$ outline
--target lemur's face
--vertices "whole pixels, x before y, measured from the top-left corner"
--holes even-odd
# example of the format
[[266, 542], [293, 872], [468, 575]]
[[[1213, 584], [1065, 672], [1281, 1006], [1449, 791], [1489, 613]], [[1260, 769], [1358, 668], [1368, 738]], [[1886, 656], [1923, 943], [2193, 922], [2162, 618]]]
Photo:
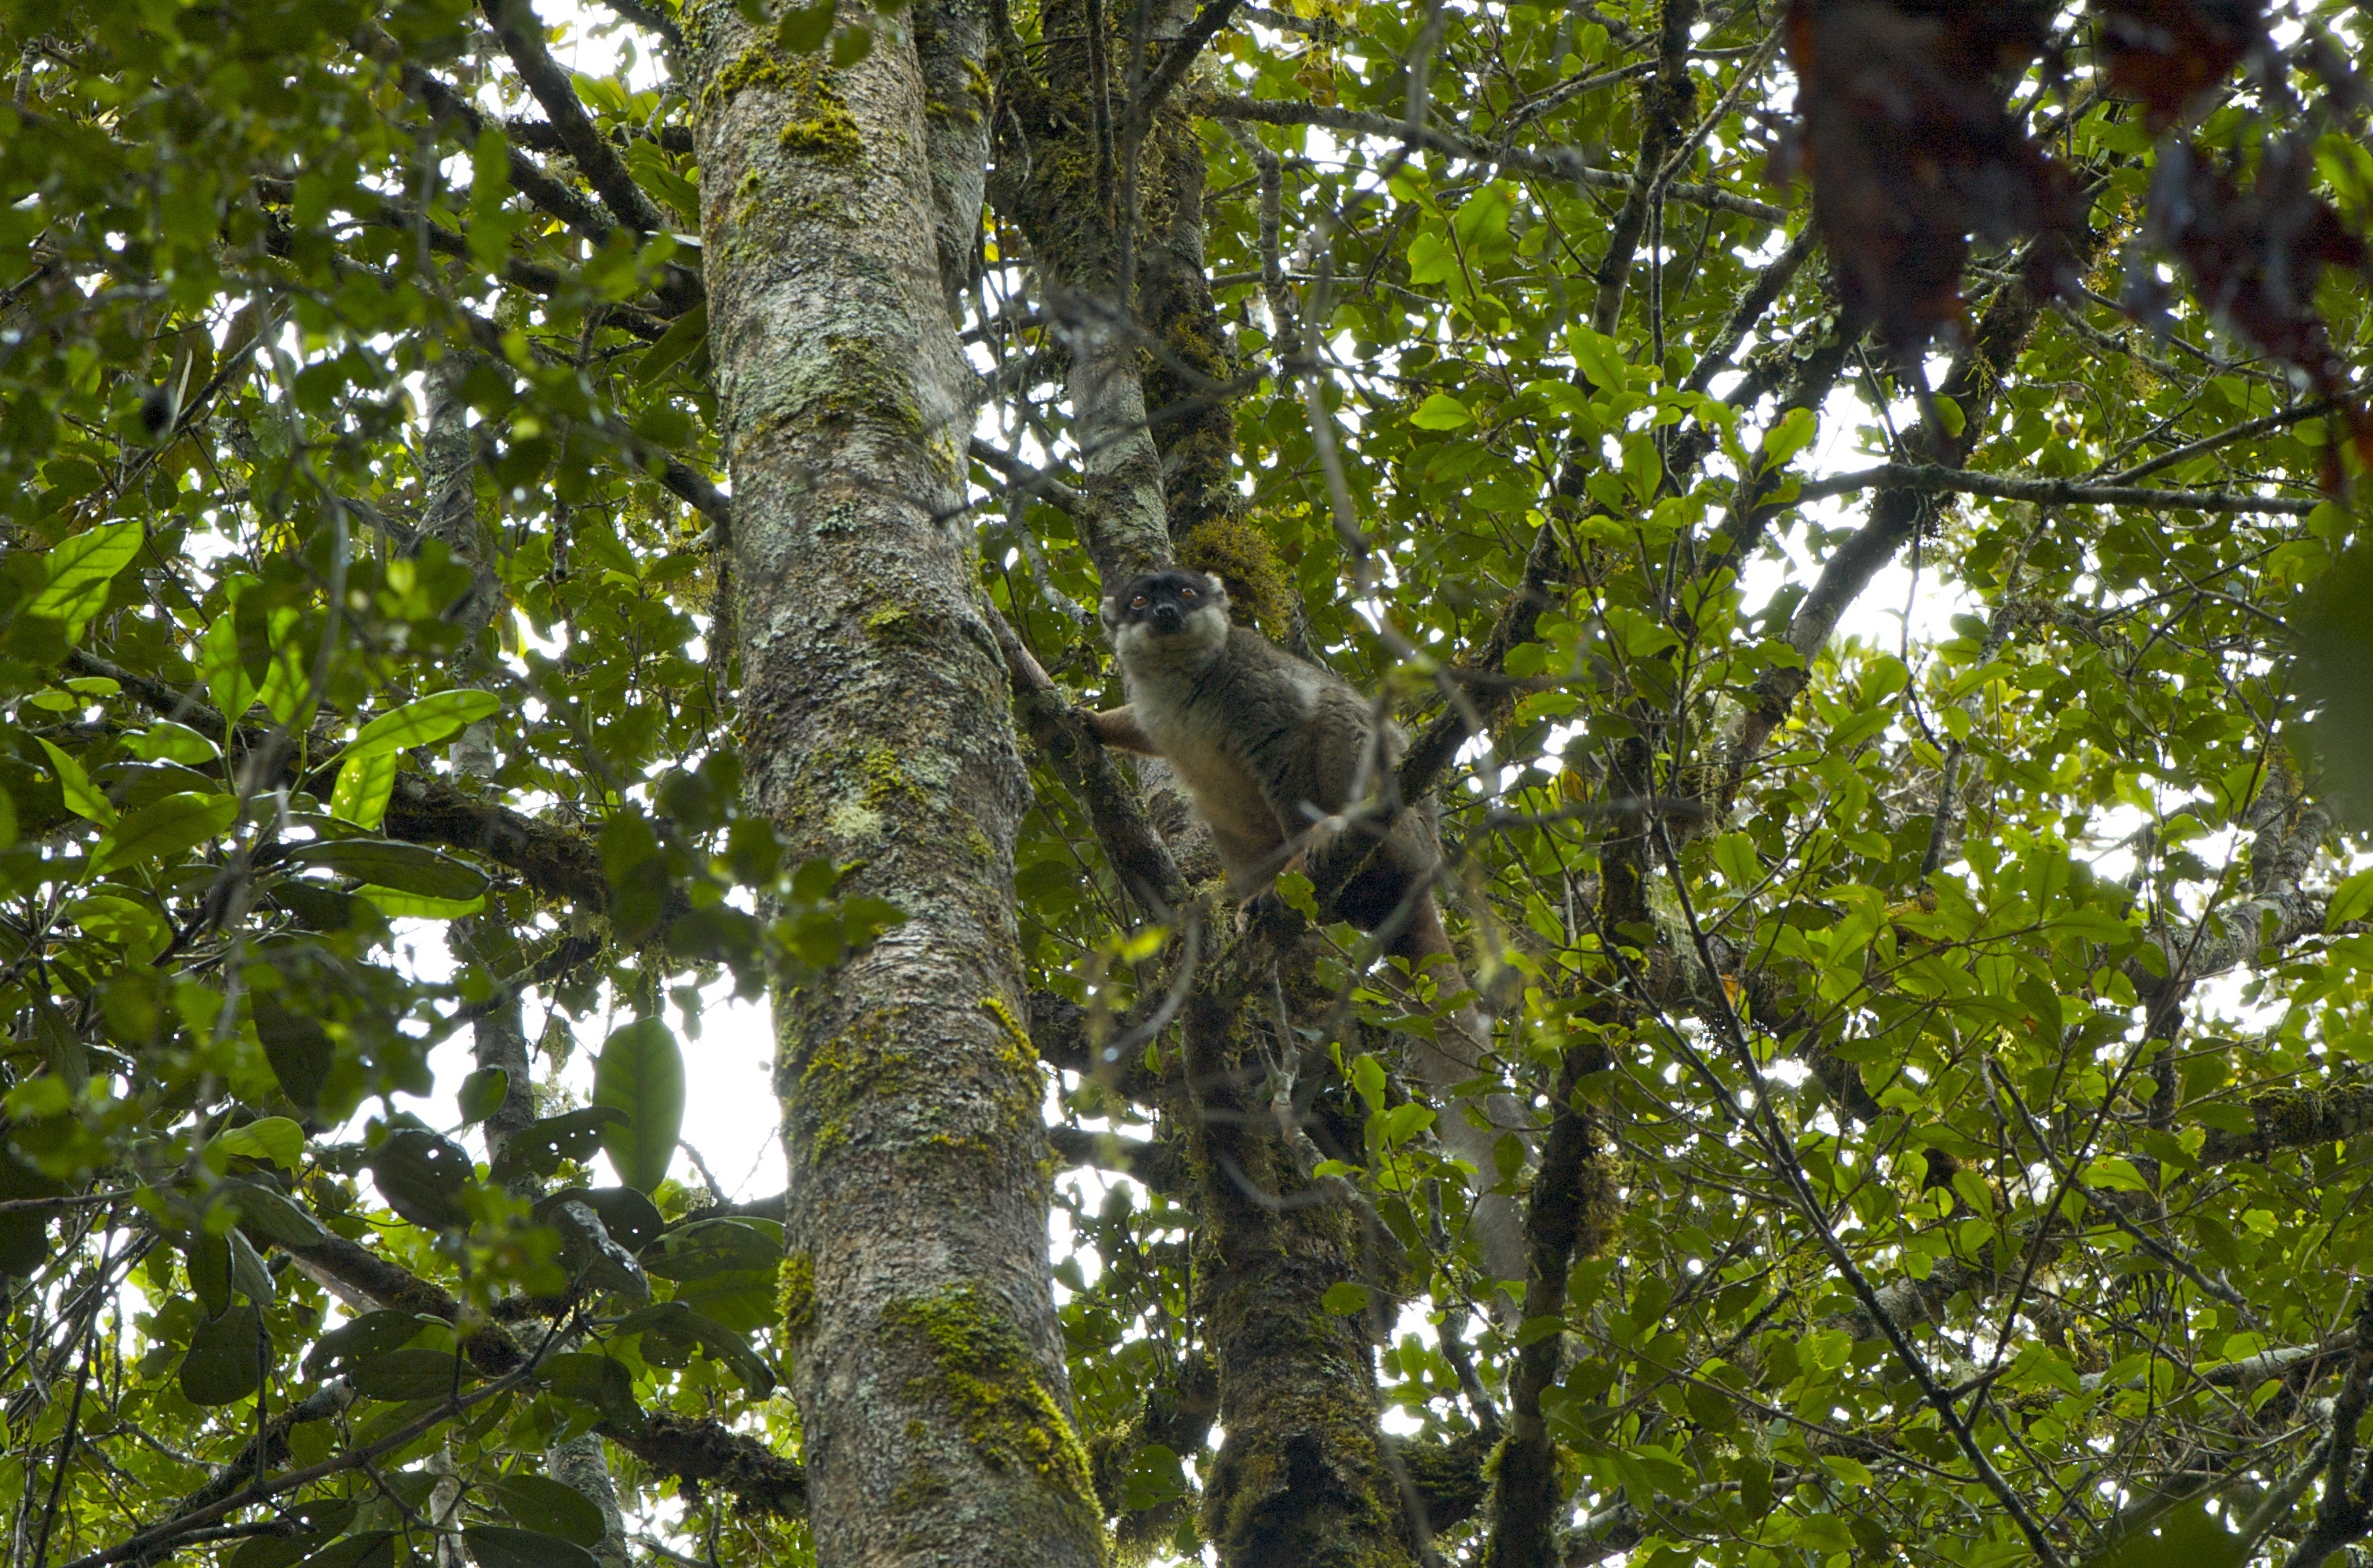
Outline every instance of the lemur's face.
[[1171, 569], [1141, 577], [1102, 603], [1102, 619], [1117, 652], [1125, 659], [1135, 653], [1215, 649], [1226, 641], [1228, 597], [1219, 581], [1193, 571]]

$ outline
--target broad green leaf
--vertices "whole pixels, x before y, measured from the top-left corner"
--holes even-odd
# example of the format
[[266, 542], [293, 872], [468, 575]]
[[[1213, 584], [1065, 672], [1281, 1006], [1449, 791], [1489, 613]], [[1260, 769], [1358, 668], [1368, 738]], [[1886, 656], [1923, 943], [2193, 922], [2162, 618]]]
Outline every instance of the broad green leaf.
[[375, 829], [382, 824], [398, 769], [398, 757], [391, 751], [363, 755], [347, 755], [339, 770], [332, 796], [331, 806], [333, 814], [366, 829]]
[[721, 1271], [766, 1268], [780, 1260], [783, 1244], [780, 1226], [768, 1222], [737, 1218], [696, 1221], [667, 1235], [640, 1260], [654, 1276], [679, 1281], [698, 1280]]
[[286, 1008], [275, 993], [260, 992], [250, 995], [251, 1014], [265, 1056], [290, 1103], [308, 1112], [317, 1107], [334, 1062], [334, 1046], [321, 1024], [310, 1015]]
[[1807, 409], [1796, 408], [1792, 410], [1765, 436], [1761, 454], [1765, 468], [1771, 469], [1784, 465], [1794, 455], [1811, 443], [1818, 432], [1818, 423], [1815, 415]]
[[452, 1352], [423, 1346], [395, 1349], [356, 1362], [347, 1375], [357, 1391], [370, 1398], [393, 1402], [445, 1399], [471, 1381], [465, 1364]]
[[359, 839], [319, 840], [297, 846], [286, 858], [286, 863], [297, 866], [318, 865], [370, 884], [436, 900], [468, 901], [481, 896], [491, 883], [485, 874], [468, 863], [419, 846], [392, 839]]
[[284, 1195], [260, 1181], [233, 1177], [217, 1189], [237, 1210], [241, 1226], [263, 1239], [285, 1247], [298, 1247], [320, 1242], [323, 1235], [321, 1227], [307, 1213]]
[[251, 1242], [240, 1232], [234, 1228], [225, 1237], [229, 1256], [231, 1281], [235, 1289], [259, 1308], [268, 1308], [277, 1296], [272, 1276]]
[[1446, 393], [1437, 392], [1427, 396], [1409, 417], [1409, 423], [1417, 428], [1432, 430], [1446, 430], [1465, 427], [1475, 423], [1474, 415], [1463, 403]]
[[355, 889], [356, 896], [367, 898], [384, 915], [391, 918], [412, 918], [447, 919], [457, 919], [479, 912], [486, 905], [484, 896], [458, 899], [435, 897], [368, 884]]
[[297, 1121], [282, 1117], [266, 1117], [218, 1133], [210, 1141], [210, 1148], [220, 1154], [267, 1160], [294, 1172], [301, 1164], [305, 1142], [304, 1129]]
[[244, 1304], [231, 1306], [197, 1328], [178, 1375], [182, 1394], [193, 1406], [209, 1407], [230, 1403], [257, 1391], [271, 1348], [257, 1307]]
[[2087, 1184], [2102, 1189], [2147, 1193], [2149, 1187], [2132, 1162], [2120, 1156], [2098, 1156], [2088, 1162], [2085, 1167], [2084, 1177]]
[[392, 1533], [385, 1530], [376, 1530], [341, 1538], [305, 1559], [298, 1568], [394, 1568], [396, 1558], [396, 1542]]
[[432, 1231], [467, 1223], [469, 1215], [460, 1203], [460, 1194], [473, 1178], [473, 1165], [466, 1153], [450, 1141], [418, 1129], [401, 1129], [391, 1133], [367, 1161], [381, 1196], [398, 1214]]
[[129, 745], [134, 755], [148, 761], [168, 761], [195, 767], [220, 760], [221, 753], [216, 743], [193, 728], [169, 720], [157, 720], [146, 730], [129, 738]]
[[554, 1397], [590, 1406], [607, 1419], [631, 1425], [640, 1422], [641, 1412], [634, 1398], [632, 1375], [622, 1363], [607, 1355], [592, 1352], [564, 1352], [548, 1357], [541, 1365], [542, 1379]]
[[117, 813], [102, 793], [94, 787], [80, 763], [43, 737], [39, 743], [49, 758], [66, 807], [76, 814], [104, 826], [114, 823]]
[[235, 617], [228, 612], [217, 616], [203, 638], [203, 667], [212, 705], [236, 721], [248, 712], [256, 700], [256, 684], [242, 663]]
[[585, 1547], [559, 1537], [532, 1531], [481, 1525], [462, 1530], [463, 1544], [478, 1568], [597, 1568], [596, 1560]]
[[154, 861], [160, 866], [227, 832], [240, 813], [238, 801], [230, 796], [186, 791], [170, 794], [124, 814], [95, 848], [91, 862], [93, 872], [101, 874], [123, 866]]
[[2354, 873], [2344, 880], [2329, 900], [2324, 930], [2334, 932], [2348, 922], [2365, 919], [2373, 909], [2373, 868]]
[[144, 525], [136, 520], [99, 526], [64, 541], [48, 554], [48, 582], [25, 606], [23, 614], [64, 623], [68, 643], [77, 640], [85, 626], [105, 604], [112, 580], [136, 556], [144, 539]]
[[1322, 1296], [1321, 1306], [1325, 1312], [1338, 1316], [1348, 1316], [1364, 1311], [1369, 1307], [1371, 1297], [1368, 1287], [1350, 1281], [1340, 1281], [1328, 1287]]
[[627, 1119], [628, 1113], [614, 1106], [597, 1105], [537, 1120], [513, 1133], [490, 1166], [490, 1176], [498, 1183], [508, 1183], [521, 1176], [550, 1176], [564, 1161], [585, 1161], [601, 1146], [604, 1129]]
[[636, 381], [648, 386], [707, 343], [707, 303], [700, 302], [677, 319], [662, 335], [641, 355], [633, 372]]
[[440, 741], [500, 709], [503, 701], [495, 693], [461, 687], [424, 696], [368, 722], [340, 755], [346, 760], [389, 755], [399, 751]]
[[585, 1495], [566, 1483], [545, 1476], [512, 1475], [498, 1478], [479, 1488], [521, 1528], [568, 1540], [586, 1548], [598, 1546], [605, 1532], [602, 1510]]
[[425, 1324], [411, 1314], [383, 1308], [365, 1314], [322, 1334], [306, 1358], [306, 1373], [310, 1377], [322, 1380], [338, 1374], [348, 1364], [381, 1356], [406, 1344], [420, 1334]]
[[471, 1125], [484, 1121], [499, 1110], [508, 1095], [508, 1073], [504, 1068], [489, 1067], [473, 1071], [464, 1079], [457, 1093], [457, 1104], [462, 1121]]
[[[540, 1218], [548, 1206], [571, 1199], [585, 1202], [598, 1215], [610, 1236], [621, 1246], [637, 1254], [648, 1248], [666, 1232], [667, 1222], [647, 1196], [630, 1188], [614, 1187], [599, 1188], [567, 1188], [539, 1199], [535, 1211]], [[777, 1260], [782, 1248], [778, 1234], [772, 1244]]]
[[603, 1129], [601, 1145], [625, 1185], [649, 1193], [667, 1175], [680, 1135], [686, 1099], [683, 1056], [664, 1021], [656, 1017], [636, 1020], [611, 1034], [595, 1062], [593, 1104], [624, 1111], [627, 1119]]
[[[738, 1335], [676, 1301], [643, 1307], [619, 1322], [615, 1331], [621, 1335], [641, 1333], [686, 1350], [696, 1346], [725, 1366], [752, 1396], [762, 1398], [771, 1392], [777, 1381], [771, 1367]], [[660, 1359], [647, 1342], [646, 1358]]]

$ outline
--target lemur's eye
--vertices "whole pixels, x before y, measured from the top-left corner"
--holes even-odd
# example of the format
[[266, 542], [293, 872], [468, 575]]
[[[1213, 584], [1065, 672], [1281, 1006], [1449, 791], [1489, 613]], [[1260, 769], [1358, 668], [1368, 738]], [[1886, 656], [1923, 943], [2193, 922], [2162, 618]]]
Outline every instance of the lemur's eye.
[[1131, 607], [1141, 609], [1147, 606], [1149, 600], [1147, 595], [1140, 593], [1132, 597]]
[[1183, 600], [1191, 602], [1197, 598], [1197, 591], [1190, 588], [1182, 588], [1179, 591], [1179, 596]]

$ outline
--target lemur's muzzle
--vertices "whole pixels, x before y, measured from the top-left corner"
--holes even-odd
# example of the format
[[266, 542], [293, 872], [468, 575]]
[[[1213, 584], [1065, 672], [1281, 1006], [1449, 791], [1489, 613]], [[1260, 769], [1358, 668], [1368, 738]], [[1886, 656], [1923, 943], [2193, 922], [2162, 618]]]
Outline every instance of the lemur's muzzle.
[[1149, 615], [1157, 632], [1169, 633], [1177, 631], [1183, 624], [1183, 615], [1179, 606], [1171, 603], [1161, 603], [1152, 607]]

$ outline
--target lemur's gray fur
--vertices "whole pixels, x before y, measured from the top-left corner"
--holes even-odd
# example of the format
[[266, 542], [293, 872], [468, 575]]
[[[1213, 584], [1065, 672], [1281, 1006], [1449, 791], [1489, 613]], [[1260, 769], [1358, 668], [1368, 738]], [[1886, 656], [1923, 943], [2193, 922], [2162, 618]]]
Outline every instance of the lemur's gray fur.
[[[1129, 699], [1128, 707], [1093, 716], [1105, 744], [1162, 755], [1178, 772], [1209, 827], [1233, 895], [1254, 897], [1303, 853], [1337, 829], [1343, 813], [1371, 801], [1402, 755], [1402, 736], [1341, 676], [1279, 649], [1252, 629], [1230, 624], [1224, 587], [1201, 574], [1175, 570], [1142, 577], [1103, 603], [1103, 620], [1116, 648]], [[1363, 930], [1383, 926], [1409, 904], [1392, 948], [1415, 962], [1449, 950], [1426, 887], [1440, 856], [1430, 811], [1400, 812], [1367, 866], [1336, 898], [1338, 913]]]
[[[1282, 651], [1250, 628], [1231, 624], [1222, 584], [1199, 573], [1173, 569], [1139, 578], [1102, 603], [1102, 619], [1116, 653], [1129, 701], [1127, 707], [1088, 716], [1104, 744], [1163, 757], [1182, 778], [1212, 837], [1233, 895], [1251, 898], [1377, 793], [1404, 747], [1399, 731], [1340, 675]], [[1336, 897], [1334, 912], [1366, 930], [1397, 924], [1389, 949], [1417, 966], [1444, 962], [1444, 992], [1467, 989], [1431, 890], [1441, 850], [1430, 803], [1397, 813], [1365, 866]], [[1477, 1075], [1491, 1037], [1489, 1019], [1469, 1007], [1432, 1041], [1418, 1041], [1411, 1065], [1441, 1093]], [[1492, 1127], [1475, 1127], [1453, 1106], [1437, 1125], [1446, 1145], [1479, 1168], [1486, 1187], [1496, 1180], [1494, 1146], [1503, 1130], [1526, 1131], [1526, 1119], [1509, 1096], [1494, 1094], [1485, 1102]], [[1526, 1261], [1513, 1207], [1503, 1195], [1486, 1195], [1474, 1218], [1487, 1265], [1497, 1278], [1522, 1280]]]

